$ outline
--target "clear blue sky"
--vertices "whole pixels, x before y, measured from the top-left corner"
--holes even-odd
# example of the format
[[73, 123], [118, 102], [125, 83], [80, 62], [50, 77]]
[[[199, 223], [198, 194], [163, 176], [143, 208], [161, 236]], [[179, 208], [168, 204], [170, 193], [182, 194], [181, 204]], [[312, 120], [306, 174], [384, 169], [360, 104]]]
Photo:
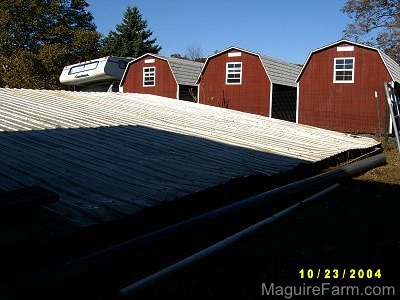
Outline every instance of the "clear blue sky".
[[340, 9], [345, 5], [346, 0], [135, 0], [115, 0], [111, 1], [97, 0], [86, 0], [89, 5], [88, 10], [93, 14], [95, 23], [99, 32], [106, 35], [122, 22], [124, 13], [128, 6], [137, 6], [142, 15], [143, 19], [147, 20], [149, 28], [157, 39], [157, 43], [162, 47], [160, 54], [167, 56], [176, 53], [185, 54], [189, 46], [198, 45], [201, 49], [204, 57], [232, 46], [236, 46], [248, 50], [294, 63], [304, 63], [310, 51], [334, 42], [344, 37], [342, 31], [350, 20]]

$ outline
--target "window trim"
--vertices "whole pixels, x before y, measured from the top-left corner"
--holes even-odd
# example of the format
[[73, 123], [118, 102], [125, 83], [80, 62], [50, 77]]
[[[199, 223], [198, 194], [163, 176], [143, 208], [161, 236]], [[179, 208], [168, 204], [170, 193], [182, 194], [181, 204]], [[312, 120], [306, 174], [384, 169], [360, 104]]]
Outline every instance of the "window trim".
[[[338, 57], [334, 58], [334, 66], [333, 79], [333, 83], [354, 83], [355, 73], [355, 57]], [[352, 59], [353, 63], [352, 64], [352, 69], [337, 69], [337, 60], [349, 60], [347, 59]], [[350, 71], [351, 71], [352, 76], [351, 74], [352, 79], [350, 80], [338, 80], [336, 79], [337, 75], [337, 71], [345, 71], [343, 70]]]
[[[143, 67], [143, 87], [154, 87], [156, 84], [156, 67], [154, 66], [145, 66], [147, 67]], [[146, 81], [146, 77], [153, 77], [153, 84], [146, 84], [146, 82], [150, 82], [151, 81]], [[150, 71], [150, 69], [154, 69], [153, 71]], [[148, 71], [145, 70], [149, 69]], [[154, 76], [151, 76], [152, 75]]]
[[[243, 66], [242, 62], [226, 62], [226, 77], [225, 84], [228, 85], [241, 85], [242, 83], [242, 74]], [[239, 80], [239, 82], [228, 82], [228, 74], [238, 74], [240, 75]], [[230, 64], [235, 64], [233, 65], [240, 64], [240, 72], [227, 72], [229, 71], [228, 66]], [[236, 67], [234, 67], [233, 70], [236, 70]]]

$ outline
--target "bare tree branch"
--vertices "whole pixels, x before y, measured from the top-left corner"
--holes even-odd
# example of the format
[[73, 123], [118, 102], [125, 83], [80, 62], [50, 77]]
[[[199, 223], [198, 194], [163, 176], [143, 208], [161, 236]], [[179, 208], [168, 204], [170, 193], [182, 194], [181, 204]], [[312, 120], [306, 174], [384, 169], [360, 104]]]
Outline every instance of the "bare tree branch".
[[347, 0], [346, 5], [340, 10], [347, 14], [354, 22], [348, 24], [343, 32], [345, 37], [360, 42], [375, 46], [384, 51], [399, 63], [400, 61], [400, 0]]
[[197, 44], [193, 44], [189, 46], [188, 46], [186, 50], [186, 54], [185, 56], [190, 60], [194, 61], [198, 61], [203, 58], [203, 55], [201, 47]]

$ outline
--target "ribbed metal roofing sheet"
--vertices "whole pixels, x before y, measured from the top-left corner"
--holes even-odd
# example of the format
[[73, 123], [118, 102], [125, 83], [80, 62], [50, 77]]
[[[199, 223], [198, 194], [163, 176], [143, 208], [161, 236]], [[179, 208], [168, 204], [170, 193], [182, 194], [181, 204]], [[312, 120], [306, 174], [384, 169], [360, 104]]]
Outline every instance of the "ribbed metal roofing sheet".
[[7, 190], [32, 185], [38, 185], [56, 192], [60, 195], [60, 202], [47, 205], [49, 209], [82, 226], [112, 220], [164, 201], [169, 201], [226, 182], [231, 179], [258, 173], [271, 175], [290, 170], [302, 163], [312, 163], [351, 149], [368, 148], [378, 144], [374, 139], [358, 137], [231, 110], [150, 95], [114, 93], [89, 93], [60, 91], [0, 89], [0, 190]]

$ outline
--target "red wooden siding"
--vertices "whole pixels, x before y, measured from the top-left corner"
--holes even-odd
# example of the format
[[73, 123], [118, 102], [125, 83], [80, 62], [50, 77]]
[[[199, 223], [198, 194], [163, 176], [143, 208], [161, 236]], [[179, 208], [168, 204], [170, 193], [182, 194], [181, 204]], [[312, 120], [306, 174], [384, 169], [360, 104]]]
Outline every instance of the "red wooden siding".
[[[199, 102], [201, 103], [215, 106], [226, 107], [230, 109], [267, 116], [269, 115], [270, 95], [270, 82], [258, 56], [253, 54], [237, 50], [231, 50], [222, 53], [209, 59], [207, 64], [204, 68], [199, 84]], [[242, 80], [241, 84], [226, 84], [226, 62], [242, 62]], [[237, 57], [228, 57], [228, 52], [241, 52], [241, 56]]]
[[[167, 61], [151, 56], [146, 56], [141, 59], [132, 63], [128, 66], [127, 73], [123, 83], [123, 88], [124, 92], [140, 93], [147, 94], [152, 94], [172, 98], [177, 98], [177, 84], [174, 78], [171, 70]], [[152, 67], [154, 66], [156, 67], [155, 86], [143, 86], [143, 67]], [[145, 63], [145, 59], [153, 59], [156, 61], [153, 63]]]
[[[354, 132], [377, 133], [385, 129], [387, 117], [387, 106], [385, 92], [383, 85], [384, 81], [391, 81], [391, 78], [378, 52], [372, 49], [354, 45], [354, 51], [337, 52], [337, 46], [346, 46], [346, 44], [337, 44], [312, 54], [299, 80], [299, 123], [345, 132]], [[334, 58], [354, 57], [354, 83], [333, 83], [334, 71]], [[375, 97], [375, 90], [378, 94], [378, 110]]]

